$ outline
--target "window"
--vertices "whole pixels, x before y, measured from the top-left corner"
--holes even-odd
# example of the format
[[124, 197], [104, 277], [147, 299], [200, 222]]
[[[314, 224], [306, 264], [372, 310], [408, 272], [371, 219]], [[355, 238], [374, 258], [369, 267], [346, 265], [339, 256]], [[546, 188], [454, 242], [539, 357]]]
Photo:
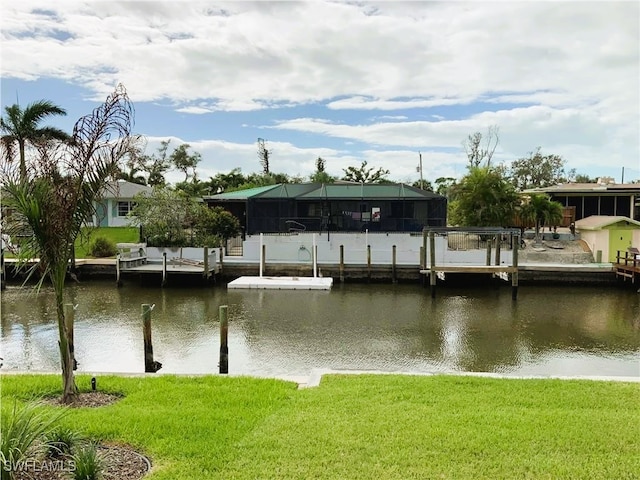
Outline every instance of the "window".
[[133, 209], [135, 205], [134, 202], [126, 201], [119, 201], [118, 204], [118, 217], [124, 217]]

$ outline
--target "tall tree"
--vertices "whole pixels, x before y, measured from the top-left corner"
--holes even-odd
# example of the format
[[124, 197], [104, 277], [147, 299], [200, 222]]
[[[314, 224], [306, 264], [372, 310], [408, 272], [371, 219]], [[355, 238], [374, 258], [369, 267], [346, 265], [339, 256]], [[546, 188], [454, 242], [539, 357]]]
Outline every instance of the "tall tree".
[[342, 180], [363, 183], [383, 183], [388, 181], [387, 177], [390, 173], [390, 171], [381, 167], [376, 169], [373, 167], [367, 167], [368, 161], [363, 161], [360, 167], [350, 166], [343, 170], [345, 174]]
[[166, 181], [164, 175], [171, 167], [171, 160], [167, 154], [170, 140], [163, 140], [155, 153], [150, 156], [145, 156], [144, 161], [144, 170], [148, 173], [147, 183], [151, 186], [162, 186], [166, 184]]
[[535, 244], [540, 246], [541, 242], [540, 229], [546, 225], [556, 225], [562, 221], [563, 217], [563, 206], [558, 202], [553, 201], [545, 194], [533, 194], [527, 198], [520, 208], [520, 216], [525, 220], [531, 221], [535, 223]]
[[481, 132], [476, 132], [465, 139], [462, 144], [465, 152], [468, 158], [468, 168], [485, 167], [491, 167], [491, 160], [499, 142], [499, 128], [495, 125], [489, 127], [486, 135], [483, 136]]
[[264, 175], [270, 175], [270, 161], [271, 151], [266, 148], [265, 144], [265, 140], [261, 138], [258, 138], [258, 151], [257, 151], [260, 164], [262, 166]]
[[182, 144], [174, 150], [170, 156], [171, 163], [179, 170], [185, 174], [185, 178], [184, 182], [188, 182], [190, 177], [195, 179], [197, 165], [201, 160], [201, 154], [197, 152], [189, 153], [190, 145], [188, 144]]
[[316, 158], [316, 170], [310, 177], [310, 181], [316, 183], [331, 183], [335, 182], [335, 178], [327, 173], [325, 169], [326, 165], [326, 161], [321, 157]]
[[145, 164], [147, 157], [144, 155], [145, 143], [143, 136], [137, 136], [132, 138], [130, 145], [124, 157], [121, 161], [119, 166], [119, 170], [116, 175], [116, 178], [137, 184], [146, 185], [147, 181], [144, 175], [145, 168]]
[[529, 152], [528, 157], [523, 157], [512, 162], [510, 169], [510, 178], [515, 187], [520, 190], [545, 187], [555, 185], [565, 180], [565, 173], [564, 169], [565, 161], [561, 156], [553, 154], [543, 155], [539, 146], [534, 152]]
[[37, 271], [42, 273], [41, 281], [48, 277], [54, 290], [58, 325], [63, 387], [63, 402], [68, 403], [74, 401], [77, 391], [73, 371], [74, 359], [70, 341], [72, 334], [65, 321], [64, 302], [64, 287], [68, 266], [73, 254], [73, 245], [82, 228], [95, 215], [96, 201], [104, 191], [107, 179], [117, 171], [118, 163], [129, 147], [131, 126], [133, 121], [133, 108], [123, 87], [119, 86], [93, 113], [78, 120], [74, 127], [70, 141], [53, 147], [49, 144], [29, 165], [25, 172], [17, 172], [11, 163], [3, 162], [0, 172], [0, 181], [3, 186], [3, 202], [12, 212], [10, 218], [6, 219], [9, 232], [28, 229], [31, 233], [21, 245], [19, 260], [23, 266], [28, 258], [40, 258], [39, 264], [30, 270], [30, 275]]
[[451, 213], [450, 223], [466, 226], [507, 226], [511, 224], [518, 204], [518, 197], [514, 187], [498, 170], [485, 167], [471, 167], [468, 174], [452, 187], [450, 192], [453, 199], [450, 203]]
[[3, 134], [1, 140], [5, 148], [6, 160], [12, 160], [14, 155], [14, 148], [17, 143], [18, 148], [20, 171], [22, 178], [26, 178], [26, 148], [29, 143], [34, 144], [51, 139], [60, 140], [67, 140], [70, 136], [65, 132], [55, 127], [40, 127], [39, 124], [47, 117], [58, 115], [65, 116], [67, 111], [47, 100], [39, 100], [28, 105], [23, 111], [18, 104], [5, 107], [6, 116], [0, 119], [0, 129]]

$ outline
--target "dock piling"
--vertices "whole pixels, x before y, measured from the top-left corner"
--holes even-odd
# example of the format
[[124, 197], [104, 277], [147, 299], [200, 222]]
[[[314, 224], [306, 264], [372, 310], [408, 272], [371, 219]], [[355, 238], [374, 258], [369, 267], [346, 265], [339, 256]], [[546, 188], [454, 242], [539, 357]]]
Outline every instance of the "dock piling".
[[397, 283], [396, 265], [397, 249], [396, 245], [392, 245], [392, 283]]
[[144, 351], [145, 373], [155, 373], [160, 369], [162, 365], [160, 362], [154, 361], [151, 330], [151, 312], [156, 305], [142, 304], [141, 309], [142, 309], [143, 327], [144, 347]]
[[488, 238], [487, 241], [486, 261], [486, 265], [488, 266], [491, 265], [491, 258], [492, 242], [492, 238]]
[[220, 343], [219, 366], [219, 374], [228, 374], [228, 356], [229, 352], [228, 347], [228, 320], [227, 316], [228, 306], [226, 305], [222, 305], [219, 307], [220, 327]]
[[368, 282], [372, 281], [371, 280], [371, 246], [369, 245], [367, 245], [367, 274]]
[[339, 268], [339, 272], [340, 282], [344, 284], [344, 245], [340, 245], [340, 249]]
[[167, 256], [166, 252], [163, 252], [162, 267], [162, 282], [161, 286], [164, 287], [167, 285]]
[[436, 280], [437, 280], [435, 268], [436, 258], [435, 237], [435, 233], [431, 231], [429, 234], [430, 263], [430, 278], [431, 298], [436, 298]]
[[496, 234], [496, 238], [495, 259], [495, 265], [500, 265], [501, 263], [501, 237], [497, 235]]

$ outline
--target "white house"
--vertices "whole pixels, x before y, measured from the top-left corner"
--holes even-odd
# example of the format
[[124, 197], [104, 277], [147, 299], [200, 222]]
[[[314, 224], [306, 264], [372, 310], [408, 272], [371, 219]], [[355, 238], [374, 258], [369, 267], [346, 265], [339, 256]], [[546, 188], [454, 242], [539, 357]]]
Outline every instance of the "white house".
[[102, 227], [110, 227], [125, 226], [129, 224], [130, 218], [126, 216], [134, 208], [134, 196], [140, 193], [151, 193], [152, 187], [137, 184], [122, 180], [109, 182], [103, 193], [101, 200], [96, 204], [96, 214], [94, 217], [94, 225]]

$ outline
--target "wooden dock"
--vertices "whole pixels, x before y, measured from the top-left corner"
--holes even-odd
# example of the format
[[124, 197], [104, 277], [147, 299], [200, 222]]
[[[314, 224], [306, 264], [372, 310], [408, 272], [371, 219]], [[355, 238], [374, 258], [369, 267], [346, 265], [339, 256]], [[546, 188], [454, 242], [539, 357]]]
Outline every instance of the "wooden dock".
[[625, 281], [629, 278], [634, 285], [640, 278], [640, 252], [635, 248], [631, 248], [627, 251], [623, 252], [617, 250], [616, 263], [613, 265], [615, 272], [617, 278], [621, 278]]
[[167, 258], [167, 253], [163, 252], [160, 258], [148, 258], [146, 244], [118, 244], [119, 252], [116, 259], [116, 282], [118, 286], [122, 286], [122, 274], [135, 274], [139, 275], [148, 274], [162, 274], [162, 286], [167, 286], [169, 274], [199, 275], [206, 280], [214, 278], [219, 269], [216, 259], [215, 251], [210, 252], [206, 246], [202, 250], [202, 260], [198, 259], [182, 257], [182, 249], [179, 256]]

